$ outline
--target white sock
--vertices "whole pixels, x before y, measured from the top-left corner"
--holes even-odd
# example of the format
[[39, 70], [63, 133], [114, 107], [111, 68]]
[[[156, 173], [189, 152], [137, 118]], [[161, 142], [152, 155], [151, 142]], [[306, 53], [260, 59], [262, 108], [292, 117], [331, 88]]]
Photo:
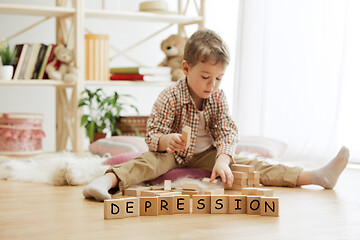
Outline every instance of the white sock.
[[349, 156], [349, 151], [346, 147], [342, 147], [335, 158], [322, 168], [311, 171], [311, 180], [313, 184], [319, 185], [325, 188], [326, 189], [333, 189], [336, 184], [339, 177], [345, 168], [348, 162]]
[[112, 181], [109, 177], [104, 175], [104, 176], [97, 178], [87, 185], [83, 190], [83, 194], [85, 198], [94, 198], [98, 201], [103, 201], [106, 199], [111, 199], [111, 195], [108, 192], [112, 185]]

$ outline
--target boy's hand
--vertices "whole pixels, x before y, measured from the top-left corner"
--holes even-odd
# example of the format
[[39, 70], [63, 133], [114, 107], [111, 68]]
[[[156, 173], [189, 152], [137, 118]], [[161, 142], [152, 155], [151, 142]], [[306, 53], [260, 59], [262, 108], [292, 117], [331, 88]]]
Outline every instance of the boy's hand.
[[214, 181], [216, 177], [220, 176], [222, 180], [222, 182], [226, 184], [230, 187], [232, 186], [234, 178], [231, 170], [229, 166], [229, 164], [231, 160], [230, 156], [229, 156], [225, 154], [220, 154], [217, 159], [213, 168], [211, 177], [210, 182], [212, 182]]
[[172, 153], [176, 151], [185, 150], [186, 146], [184, 141], [182, 139], [182, 135], [177, 133], [171, 133], [173, 134], [168, 134], [161, 137], [159, 141], [159, 145], [158, 150], [162, 151], [166, 150], [168, 153]]

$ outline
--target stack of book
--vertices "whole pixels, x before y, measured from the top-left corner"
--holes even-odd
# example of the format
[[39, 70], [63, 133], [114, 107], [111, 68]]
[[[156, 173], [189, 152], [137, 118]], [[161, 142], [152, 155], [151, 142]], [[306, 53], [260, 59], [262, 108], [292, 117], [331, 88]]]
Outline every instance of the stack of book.
[[171, 80], [171, 68], [169, 67], [118, 67], [114, 68], [110, 68], [110, 74], [111, 72], [110, 80], [117, 81], [138, 81], [161, 82], [170, 82]]
[[47, 77], [45, 71], [46, 65], [54, 59], [54, 55], [53, 50], [56, 45], [54, 44], [47, 45], [38, 43], [33, 44], [29, 44], [25, 43], [26, 44], [17, 44], [15, 48], [16, 48], [17, 52], [15, 58], [13, 62], [14, 71], [13, 78], [14, 80], [19, 79], [23, 80], [32, 79], [46, 79]]

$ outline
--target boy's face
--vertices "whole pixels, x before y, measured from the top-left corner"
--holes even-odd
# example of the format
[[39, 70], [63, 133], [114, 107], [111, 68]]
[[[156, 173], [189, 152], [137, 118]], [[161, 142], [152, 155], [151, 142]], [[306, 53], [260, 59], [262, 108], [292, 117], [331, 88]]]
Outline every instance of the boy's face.
[[188, 84], [192, 98], [196, 102], [210, 97], [210, 95], [218, 89], [222, 78], [225, 72], [227, 65], [220, 63], [215, 64], [210, 61], [204, 62], [198, 62], [195, 66], [190, 67], [185, 60], [182, 63], [182, 68], [184, 73], [187, 78]]

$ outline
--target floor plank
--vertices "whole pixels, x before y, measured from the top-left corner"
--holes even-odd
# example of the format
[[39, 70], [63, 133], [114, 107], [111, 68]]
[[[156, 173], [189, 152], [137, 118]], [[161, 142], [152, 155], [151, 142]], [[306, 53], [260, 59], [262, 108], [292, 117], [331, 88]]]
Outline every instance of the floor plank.
[[274, 194], [280, 198], [280, 217], [267, 217], [243, 215], [219, 214], [191, 214], [149, 217], [136, 217], [123, 219], [109, 220], [103, 220], [103, 203], [86, 200], [81, 196], [82, 187], [56, 187], [48, 185], [10, 181], [0, 181], [0, 239], [109, 239], [113, 238], [124, 239], [241, 239], [359, 239], [360, 229], [360, 185], [359, 181], [360, 169], [346, 169], [334, 190], [324, 190], [320, 187], [312, 186], [297, 188], [274, 188]]

